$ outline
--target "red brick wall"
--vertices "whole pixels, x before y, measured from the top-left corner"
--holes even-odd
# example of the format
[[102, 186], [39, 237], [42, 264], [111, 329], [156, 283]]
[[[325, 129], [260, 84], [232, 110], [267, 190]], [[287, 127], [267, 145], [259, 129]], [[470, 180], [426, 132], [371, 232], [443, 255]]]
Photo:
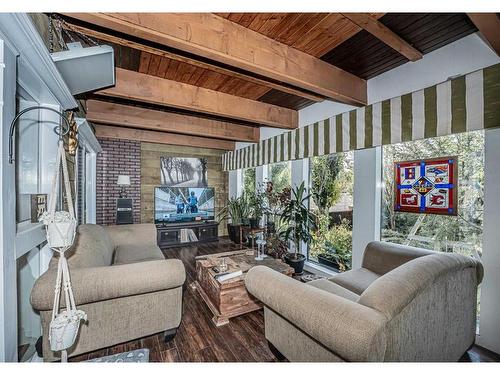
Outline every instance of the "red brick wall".
[[116, 220], [116, 199], [119, 198], [120, 187], [116, 184], [118, 175], [130, 175], [131, 186], [126, 187], [126, 196], [133, 199], [134, 223], [140, 223], [140, 179], [141, 157], [141, 147], [139, 141], [118, 140], [105, 138], [99, 138], [99, 142], [102, 148], [102, 152], [97, 156], [97, 183], [96, 190], [97, 194], [96, 211], [96, 218], [97, 224], [106, 225], [115, 224]]

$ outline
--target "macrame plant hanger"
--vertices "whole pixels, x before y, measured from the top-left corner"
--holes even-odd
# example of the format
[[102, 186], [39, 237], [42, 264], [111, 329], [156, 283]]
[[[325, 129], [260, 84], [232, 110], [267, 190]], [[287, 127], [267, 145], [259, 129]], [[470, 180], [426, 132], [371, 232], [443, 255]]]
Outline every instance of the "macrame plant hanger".
[[[63, 136], [69, 132], [70, 124], [66, 116], [53, 108], [41, 106], [25, 108], [12, 121], [9, 133], [9, 164], [14, 162], [13, 142], [15, 126], [19, 118], [28, 111], [42, 109], [56, 113], [65, 121], [66, 129], [61, 122], [55, 130], [59, 137], [55, 172], [52, 181], [49, 205], [49, 210], [42, 215], [40, 221], [46, 226], [47, 241], [50, 248], [59, 254], [52, 317], [49, 328], [49, 339], [51, 351], [61, 351], [61, 362], [67, 362], [67, 350], [75, 343], [81, 320], [87, 320], [85, 312], [77, 309], [72, 289], [68, 265], [65, 253], [73, 244], [75, 238], [77, 223], [74, 210], [66, 158], [63, 141]], [[56, 211], [56, 204], [58, 196], [58, 189], [61, 178], [61, 168], [62, 170], [62, 183], [66, 192], [67, 210]], [[64, 309], [60, 312], [60, 301], [61, 293], [63, 293], [65, 304]]]

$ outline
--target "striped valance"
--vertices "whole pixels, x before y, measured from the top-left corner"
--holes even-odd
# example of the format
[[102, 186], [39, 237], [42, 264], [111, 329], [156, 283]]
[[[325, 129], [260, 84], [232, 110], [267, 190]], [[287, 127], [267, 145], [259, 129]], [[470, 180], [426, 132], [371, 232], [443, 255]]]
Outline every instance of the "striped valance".
[[500, 126], [500, 63], [493, 66], [417, 91], [340, 114], [301, 128], [281, 134], [244, 148], [226, 153], [223, 157], [223, 170], [232, 170], [353, 150], [453, 134], [463, 132], [491, 128]]

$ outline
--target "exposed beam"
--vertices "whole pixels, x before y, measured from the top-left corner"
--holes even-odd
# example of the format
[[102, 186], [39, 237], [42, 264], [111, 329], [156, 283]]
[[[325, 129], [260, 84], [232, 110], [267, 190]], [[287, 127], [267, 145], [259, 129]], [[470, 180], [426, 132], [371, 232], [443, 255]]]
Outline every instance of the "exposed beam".
[[235, 146], [235, 142], [231, 141], [199, 137], [169, 133], [120, 127], [103, 125], [96, 125], [96, 136], [103, 138], [122, 139], [164, 144], [184, 146], [205, 148], [227, 150], [234, 150]]
[[177, 108], [202, 113], [251, 122], [256, 124], [289, 129], [294, 129], [298, 127], [298, 112], [293, 110], [224, 93], [136, 72], [123, 69], [116, 68], [116, 86], [100, 91], [96, 94]]
[[223, 139], [246, 142], [258, 142], [260, 138], [260, 131], [258, 127], [243, 125], [222, 121], [192, 116], [149, 109], [140, 107], [93, 100], [87, 100], [86, 104], [87, 108], [86, 118], [89, 121], [100, 124], [122, 126], [149, 130], [162, 131], [181, 134]]
[[344, 103], [365, 106], [367, 98], [366, 81], [352, 74], [312, 56], [239, 25], [210, 13], [65, 13], [66, 16], [150, 41], [174, 48], [221, 63], [295, 86]]
[[307, 92], [281, 84], [267, 81], [263, 79], [231, 70], [208, 62], [200, 61], [171, 52], [148, 46], [144, 44], [135, 42], [130, 40], [80, 26], [69, 22], [70, 27], [68, 29], [111, 43], [128, 47], [155, 55], [190, 64], [197, 67], [214, 71], [219, 73], [267, 87], [270, 89], [275, 89], [293, 95], [301, 97], [312, 101], [319, 102], [324, 100], [323, 96]]
[[417, 61], [423, 57], [422, 53], [412, 46], [406, 41], [383, 24], [374, 17], [366, 13], [343, 13], [344, 16], [389, 46], [411, 61]]
[[500, 19], [496, 13], [468, 13], [469, 17], [474, 24], [479, 30], [496, 54], [500, 56]]

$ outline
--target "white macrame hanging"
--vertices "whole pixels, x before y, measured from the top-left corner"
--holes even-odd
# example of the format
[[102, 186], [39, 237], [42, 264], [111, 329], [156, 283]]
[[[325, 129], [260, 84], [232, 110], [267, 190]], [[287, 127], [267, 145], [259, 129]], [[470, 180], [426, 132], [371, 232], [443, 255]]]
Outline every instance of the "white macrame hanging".
[[[67, 362], [67, 349], [73, 345], [77, 336], [81, 320], [88, 319], [84, 311], [77, 310], [72, 289], [68, 265], [65, 253], [73, 244], [75, 236], [77, 223], [75, 217], [68, 172], [66, 159], [62, 140], [59, 140], [55, 174], [52, 181], [52, 188], [50, 197], [49, 210], [42, 215], [40, 219], [46, 226], [47, 240], [50, 247], [59, 254], [52, 318], [49, 328], [49, 339], [51, 351], [61, 351], [61, 362]], [[68, 211], [55, 211], [57, 199], [61, 165], [62, 165], [64, 186], [66, 193]], [[64, 294], [65, 309], [59, 313], [61, 288]]]

